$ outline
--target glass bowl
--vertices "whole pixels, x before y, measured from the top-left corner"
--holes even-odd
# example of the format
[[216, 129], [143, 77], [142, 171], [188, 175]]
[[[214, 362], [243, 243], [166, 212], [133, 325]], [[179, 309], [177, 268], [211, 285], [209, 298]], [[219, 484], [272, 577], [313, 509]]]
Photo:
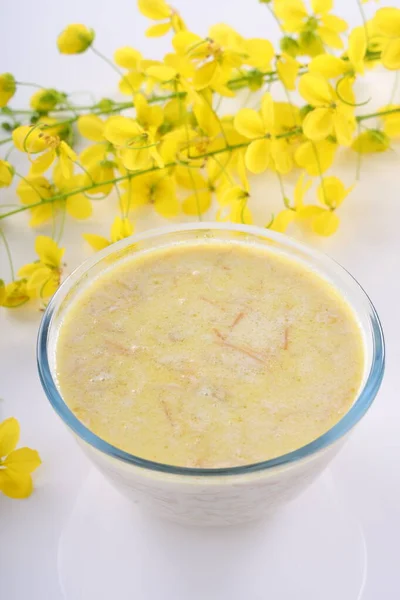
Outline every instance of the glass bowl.
[[[257, 519], [273, 511], [295, 497], [318, 476], [342, 445], [349, 433], [365, 414], [376, 396], [384, 374], [384, 340], [381, 326], [374, 307], [361, 287], [348, 272], [330, 258], [284, 235], [256, 227], [226, 223], [195, 223], [166, 227], [132, 236], [110, 246], [86, 261], [67, 278], [51, 300], [44, 314], [38, 336], [37, 354], [39, 375], [45, 392], [52, 406], [68, 428], [73, 432], [85, 452], [107, 479], [125, 495], [140, 505], [143, 510], [182, 523], [200, 525], [227, 525]], [[364, 377], [358, 396], [350, 409], [336, 425], [312, 442], [294, 451], [267, 461], [237, 467], [209, 469], [178, 467], [151, 461], [129, 454], [108, 443], [89, 430], [71, 411], [60, 394], [55, 373], [55, 350], [59, 326], [75, 297], [100, 273], [135, 253], [148, 252], [155, 248], [196, 241], [204, 243], [218, 241], [229, 243], [234, 241], [268, 248], [272, 252], [288, 256], [304, 264], [334, 285], [351, 305], [358, 319], [364, 337], [365, 351]]]

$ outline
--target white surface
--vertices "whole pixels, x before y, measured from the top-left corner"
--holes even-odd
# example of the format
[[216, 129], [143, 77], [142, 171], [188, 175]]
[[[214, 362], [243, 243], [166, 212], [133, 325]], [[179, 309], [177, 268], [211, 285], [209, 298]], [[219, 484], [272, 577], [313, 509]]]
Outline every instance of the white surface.
[[[350, 270], [370, 294], [383, 321], [388, 354], [386, 378], [375, 404], [334, 463], [329, 473], [271, 524], [209, 533], [184, 530], [145, 520], [121, 501], [95, 473], [44, 397], [36, 374], [35, 339], [40, 315], [29, 310], [0, 312], [0, 420], [15, 414], [22, 423], [22, 443], [39, 449], [44, 463], [35, 476], [36, 490], [30, 500], [18, 502], [0, 496], [0, 598], [10, 600], [87, 600], [117, 597], [124, 600], [129, 590], [137, 600], [182, 600], [204, 598], [223, 600], [293, 600], [330, 600], [334, 589], [338, 600], [395, 600], [399, 594], [398, 560], [400, 473], [400, 437], [398, 393], [398, 367], [400, 363], [399, 276], [400, 239], [399, 166], [398, 147], [385, 155], [365, 158], [361, 183], [339, 211], [343, 224], [338, 234], [329, 240], [310, 240]], [[54, 38], [68, 22], [83, 22], [97, 29], [97, 46], [109, 56], [115, 48], [128, 43], [156, 57], [166, 49], [166, 40], [148, 41], [143, 32], [148, 23], [136, 11], [133, 0], [55, 2], [16, 0], [0, 5], [0, 71], [12, 71], [17, 78], [71, 90], [91, 89], [100, 96], [113, 94], [115, 75], [91, 53], [78, 57], [58, 56]], [[175, 0], [174, 4], [187, 18], [189, 25], [204, 35], [209, 25], [222, 20], [238, 28], [245, 35], [278, 35], [265, 8], [253, 0], [202, 0]], [[33, 233], [26, 229], [26, 215], [20, 215], [5, 225], [17, 266], [32, 259]], [[261, 225], [270, 219], [265, 199], [278, 193], [272, 174], [255, 180], [252, 202]], [[378, 106], [387, 103], [394, 75], [376, 73], [371, 86], [362, 85], [360, 94], [379, 96]], [[66, 239], [76, 240], [66, 257], [69, 271], [88, 251], [67, 224]], [[335, 170], [350, 184], [354, 178], [355, 164], [345, 152]], [[356, 2], [339, 1], [337, 11], [355, 24], [359, 22]], [[100, 231], [97, 222], [104, 209], [100, 207], [92, 222], [78, 227], [79, 231]], [[12, 105], [22, 107], [31, 91], [25, 88]], [[288, 588], [288, 575], [295, 571], [296, 593]], [[120, 597], [109, 590], [113, 575], [119, 578], [116, 587]], [[4, 252], [0, 252], [1, 274], [7, 270]], [[140, 222], [140, 230], [149, 225], [150, 218]], [[305, 533], [304, 521], [310, 522], [310, 534]], [[109, 594], [97, 595], [102, 584]], [[5, 203], [16, 200], [2, 193]], [[334, 490], [334, 504], [327, 490]], [[24, 244], [17, 240], [23, 230]], [[110, 226], [101, 225], [105, 234]]]

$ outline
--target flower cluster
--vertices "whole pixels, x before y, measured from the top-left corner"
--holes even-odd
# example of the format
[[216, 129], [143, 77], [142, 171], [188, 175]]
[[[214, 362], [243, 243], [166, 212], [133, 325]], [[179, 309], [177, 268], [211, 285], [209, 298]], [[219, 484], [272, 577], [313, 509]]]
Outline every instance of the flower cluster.
[[33, 487], [31, 473], [39, 467], [41, 462], [38, 452], [26, 447], [16, 449], [17, 444], [20, 436], [20, 427], [18, 422], [15, 418], [11, 417], [0, 423], [0, 492], [12, 498], [19, 499], [26, 498], [31, 494]]
[[[0, 140], [6, 151], [0, 161], [0, 188], [15, 185], [18, 206], [0, 205], [0, 235], [10, 260], [11, 282], [0, 281], [0, 305], [12, 308], [36, 298], [46, 301], [61, 283], [64, 249], [60, 247], [65, 219], [90, 220], [94, 201], [118, 198], [118, 211], [110, 226], [110, 238], [87, 232], [82, 236], [95, 251], [130, 235], [144, 205], [168, 219], [184, 214], [201, 220], [203, 214], [221, 221], [252, 223], [251, 176], [268, 171], [275, 173], [282, 193], [282, 209], [258, 224], [282, 232], [297, 226], [323, 236], [333, 235], [339, 225], [339, 208], [353, 188], [329, 172], [340, 149], [344, 147], [358, 155], [355, 181], [359, 176], [362, 154], [389, 150], [392, 139], [400, 137], [400, 106], [391, 102], [374, 112], [359, 114], [354, 84], [377, 67], [396, 72], [400, 69], [400, 8], [379, 8], [369, 20], [360, 1], [360, 25], [349, 31], [347, 23], [333, 12], [333, 0], [310, 0], [309, 7], [301, 0], [258, 0], [277, 22], [282, 33], [278, 49], [267, 39], [247, 38], [225, 24], [213, 25], [205, 38], [190, 30], [180, 15], [164, 0], [138, 0], [139, 11], [151, 22], [146, 34], [150, 37], [169, 35], [172, 47], [162, 60], [149, 60], [136, 48], [125, 46], [116, 50], [112, 61], [96, 48], [94, 31], [82, 24], [71, 24], [58, 36], [57, 45], [60, 54], [95, 53], [119, 74], [119, 90], [127, 99], [121, 103], [107, 97], [90, 106], [73, 105], [70, 95], [52, 88], [46, 89], [36, 85], [28, 110], [18, 110], [9, 105], [20, 83], [10, 72], [0, 75], [1, 126], [7, 136]], [[35, 241], [36, 260], [14, 271], [3, 222], [21, 211], [29, 214], [29, 225], [48, 235], [39, 235]], [[233, 114], [221, 116], [219, 108], [223, 98], [241, 97], [254, 95], [250, 107], [242, 107]], [[29, 170], [21, 175], [11, 161], [13, 152], [25, 154]], [[296, 179], [293, 195], [286, 193], [287, 177]], [[81, 152], [76, 147], [77, 132], [87, 143]], [[284, 91], [286, 101], [276, 100], [278, 88]]]

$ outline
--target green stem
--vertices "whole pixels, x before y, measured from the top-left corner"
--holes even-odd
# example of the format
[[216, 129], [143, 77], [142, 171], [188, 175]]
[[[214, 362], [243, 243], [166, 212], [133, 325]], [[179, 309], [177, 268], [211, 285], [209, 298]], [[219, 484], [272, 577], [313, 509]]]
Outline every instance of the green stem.
[[365, 29], [365, 33], [367, 44], [368, 47], [369, 40], [367, 23], [367, 19], [362, 5], [361, 0], [357, 0], [357, 2], [363, 23], [364, 29]]
[[0, 140], [0, 145], [7, 143], [14, 140], [13, 139], [12, 137], [8, 137], [10, 138], [6, 138], [2, 140]]
[[12, 258], [10, 249], [5, 235], [3, 231], [0, 228], [0, 236], [2, 239], [4, 243], [10, 267], [11, 276], [13, 281], [15, 280], [15, 276]]
[[324, 200], [326, 205], [331, 208], [331, 206], [329, 202], [326, 194], [324, 178], [323, 177], [321, 165], [319, 155], [316, 147], [314, 142], [310, 142], [312, 143], [313, 152], [316, 160], [321, 187], [323, 192]]
[[374, 113], [370, 113], [366, 115], [361, 115], [356, 117], [356, 121], [359, 122], [375, 117], [380, 117], [385, 115], [398, 113], [400, 112], [400, 108], [395, 108], [393, 109], [388, 109], [383, 111], [379, 111]]
[[90, 46], [90, 48], [95, 54], [109, 65], [126, 83], [131, 90], [134, 95], [136, 91], [131, 84], [122, 71], [109, 59], [93, 46]]
[[279, 19], [273, 9], [270, 3], [267, 3], [266, 5], [271, 15], [277, 23], [280, 30], [285, 36], [286, 34], [286, 33]]
[[39, 89], [43, 89], [43, 85], [42, 87], [41, 85], [29, 82], [25, 82], [15, 81], [16, 85], [26, 86], [30, 87], [34, 87]]
[[[156, 166], [142, 171], [136, 171], [123, 176], [106, 181], [99, 182], [56, 195], [48, 199], [43, 199], [39, 202], [32, 204], [22, 206], [14, 210], [0, 216], [0, 220], [21, 212], [28, 210], [45, 203], [50, 203], [65, 199], [70, 196], [100, 187], [105, 185], [117, 183], [124, 180], [128, 180], [155, 171], [160, 170], [160, 167]], [[250, 140], [237, 144], [231, 144], [225, 147], [208, 152], [191, 157], [197, 160], [227, 152], [231, 152], [239, 149], [248, 147], [254, 140]], [[373, 117], [396, 113], [400, 112], [399, 108], [364, 115], [356, 118], [357, 122]], [[284, 139], [295, 135], [299, 135], [303, 130], [299, 127], [290, 131], [277, 135], [275, 139]], [[173, 167], [178, 165], [182, 165], [182, 160], [165, 164], [162, 168], [165, 169]], [[320, 174], [321, 179], [321, 183], [323, 183], [322, 171]], [[319, 166], [319, 156], [315, 158]], [[263, 136], [257, 139], [265, 139]]]
[[395, 77], [392, 89], [391, 95], [389, 101], [389, 105], [393, 104], [396, 94], [399, 81], [399, 71], [396, 71], [395, 73]]

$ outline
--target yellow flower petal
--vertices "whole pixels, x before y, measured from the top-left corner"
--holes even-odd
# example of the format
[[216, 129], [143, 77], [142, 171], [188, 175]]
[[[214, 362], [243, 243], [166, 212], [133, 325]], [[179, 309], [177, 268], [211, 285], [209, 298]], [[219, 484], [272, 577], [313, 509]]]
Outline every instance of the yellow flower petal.
[[295, 186], [294, 193], [294, 206], [296, 210], [302, 209], [304, 206], [304, 197], [306, 193], [310, 188], [312, 184], [312, 180], [308, 180], [307, 182], [304, 182], [305, 173], [303, 172], [298, 179]]
[[269, 40], [258, 38], [252, 38], [245, 41], [245, 50], [249, 57], [245, 59], [246, 64], [263, 71], [269, 70], [271, 61], [274, 55], [274, 49], [272, 44]]
[[274, 231], [281, 232], [281, 233], [285, 232], [290, 223], [292, 223], [296, 218], [296, 212], [289, 209], [285, 209], [278, 213], [274, 218], [272, 223], [269, 228]]
[[221, 131], [222, 125], [218, 117], [215, 112], [211, 107], [206, 101], [197, 102], [193, 107], [193, 111], [200, 129], [201, 129], [211, 138], [217, 135]]
[[277, 69], [279, 77], [285, 87], [289, 90], [295, 90], [295, 84], [300, 65], [297, 60], [289, 55], [284, 53], [277, 62]]
[[20, 435], [20, 428], [19, 423], [16, 418], [11, 417], [3, 421], [0, 425], [0, 458], [4, 457], [14, 450], [18, 442]]
[[6, 106], [8, 102], [13, 96], [16, 90], [16, 84], [15, 79], [13, 75], [9, 73], [4, 73], [0, 75], [0, 108]]
[[311, 4], [314, 14], [320, 14], [331, 11], [333, 7], [333, 0], [311, 0]]
[[39, 268], [33, 272], [29, 279], [27, 283], [27, 289], [36, 291], [39, 294], [43, 288], [46, 283], [52, 278], [52, 270], [47, 266], [43, 265], [39, 262]]
[[145, 76], [141, 73], [134, 70], [126, 73], [120, 81], [118, 86], [121, 93], [127, 95], [131, 96], [133, 90], [135, 91], [139, 89], [142, 84], [145, 80]]
[[264, 132], [271, 132], [274, 130], [275, 120], [274, 102], [270, 93], [265, 93], [262, 98], [261, 103], [261, 107], [260, 111], [263, 123]]
[[382, 63], [387, 69], [392, 70], [396, 70], [400, 69], [400, 28], [399, 31], [398, 38], [390, 41], [384, 49], [381, 56]]
[[349, 38], [348, 56], [351, 63], [354, 69], [358, 73], [363, 74], [365, 70], [364, 64], [364, 60], [367, 49], [367, 42], [366, 35], [364, 27], [355, 27], [351, 32]]
[[336, 176], [324, 177], [322, 182], [317, 189], [317, 196], [320, 202], [330, 208], [337, 208], [343, 201], [353, 188], [353, 185], [346, 189], [342, 181]]
[[27, 289], [26, 280], [17, 280], [10, 283], [5, 286], [5, 297], [3, 300], [3, 306], [10, 308], [14, 308], [20, 306], [24, 304], [29, 300], [31, 296]]
[[[395, 113], [390, 115], [388, 115], [383, 118], [384, 126], [384, 130], [385, 134], [391, 137], [395, 138], [400, 136], [400, 110], [399, 113]], [[400, 105], [398, 108], [400, 109]]]
[[114, 116], [107, 120], [104, 131], [104, 137], [113, 144], [117, 146], [124, 146], [143, 133], [143, 130], [137, 122], [130, 118], [121, 116]]
[[[368, 130], [363, 132], [355, 138], [351, 146], [351, 148], [357, 152], [362, 154], [383, 152], [390, 148], [390, 140], [385, 129], [385, 132], [377, 130]], [[398, 131], [400, 132], [400, 118]]]
[[84, 24], [71, 24], [64, 29], [57, 39], [57, 45], [60, 52], [64, 54], [78, 54], [83, 52], [93, 43], [95, 36], [94, 30], [88, 29]]
[[54, 161], [56, 154], [54, 150], [50, 149], [42, 154], [31, 163], [31, 167], [29, 171], [29, 176], [35, 176], [40, 175], [47, 171]]
[[13, 130], [12, 137], [15, 147], [19, 150], [23, 152], [36, 153], [41, 152], [47, 148], [46, 143], [39, 128], [34, 126], [23, 125]]
[[211, 195], [210, 191], [207, 190], [195, 192], [189, 196], [183, 201], [182, 208], [184, 213], [192, 216], [201, 215], [209, 209], [211, 205]]
[[306, 137], [314, 141], [323, 140], [331, 134], [333, 126], [333, 121], [334, 113], [332, 109], [326, 108], [316, 108], [307, 114], [303, 122], [303, 132]]
[[7, 496], [14, 499], [21, 499], [26, 498], [31, 495], [33, 488], [32, 480], [30, 474], [16, 472], [9, 469], [0, 470], [0, 490]]
[[339, 224], [339, 219], [336, 213], [329, 211], [325, 211], [318, 215], [313, 219], [312, 224], [312, 228], [314, 232], [320, 235], [325, 236], [329, 236], [336, 232], [338, 228]]
[[0, 306], [3, 306], [6, 296], [6, 287], [3, 280], [0, 279]]
[[386, 7], [380, 9], [377, 11], [373, 20], [374, 25], [378, 31], [380, 33], [389, 38], [399, 37], [400, 27], [400, 9], [392, 7]]
[[343, 74], [347, 71], [349, 67], [347, 63], [339, 58], [329, 54], [323, 54], [313, 58], [309, 64], [309, 72], [313, 74], [317, 74], [329, 79], [331, 78], [335, 78]]
[[153, 166], [152, 157], [148, 149], [139, 150], [123, 149], [120, 152], [120, 156], [122, 163], [126, 169], [133, 171], [141, 170], [149, 168]]
[[163, 0], [138, 0], [138, 7], [141, 13], [146, 17], [153, 20], [161, 20], [167, 18], [171, 15], [171, 10], [167, 3]]
[[349, 116], [346, 111], [342, 111], [339, 106], [333, 116], [333, 123], [335, 135], [339, 145], [346, 146], [350, 146], [352, 142], [352, 138], [355, 127], [355, 121], [354, 117]]
[[163, 82], [172, 80], [176, 77], [177, 73], [176, 69], [169, 66], [163, 65], [161, 66], [152, 66], [147, 69], [146, 70], [147, 75], [153, 77], [159, 81]]
[[0, 187], [8, 187], [12, 182], [13, 178], [14, 170], [12, 166], [9, 162], [0, 159]]
[[107, 239], [102, 236], [95, 234], [82, 234], [84, 239], [85, 239], [94, 250], [97, 251], [101, 250], [110, 245], [110, 243]]
[[334, 96], [332, 88], [322, 76], [309, 73], [307, 73], [300, 78], [299, 87], [299, 91], [302, 97], [311, 105], [315, 107], [330, 105]]
[[202, 66], [196, 70], [194, 80], [194, 86], [196, 90], [201, 90], [205, 88], [211, 84], [213, 79], [216, 74], [216, 71], [218, 66], [217, 62], [214, 60], [207, 63]]
[[[335, 15], [329, 14], [325, 14], [321, 16], [321, 22], [324, 28], [332, 32], [338, 33], [344, 33], [348, 28], [347, 22], [343, 19]], [[321, 26], [318, 30], [319, 34], [321, 30]]]
[[121, 240], [133, 234], [134, 228], [132, 224], [128, 218], [124, 218], [116, 217], [112, 225], [111, 230], [111, 240], [113, 243], [117, 241]]
[[316, 176], [321, 172], [324, 173], [332, 164], [336, 153], [337, 145], [327, 140], [323, 140], [318, 142], [313, 142], [307, 141], [300, 145], [295, 152], [294, 156], [296, 164], [300, 167], [305, 169], [309, 175]]
[[3, 465], [8, 468], [13, 470], [14, 472], [30, 474], [41, 465], [41, 460], [38, 451], [25, 447], [12, 451], [3, 462]]
[[270, 153], [277, 171], [282, 174], [286, 174], [290, 172], [293, 166], [293, 162], [289, 147], [285, 140], [272, 140], [270, 146]]
[[169, 32], [172, 28], [172, 23], [170, 22], [166, 22], [168, 23], [162, 23], [154, 25], [148, 28], [145, 33], [147, 38], [148, 37], [160, 37], [164, 35]]
[[95, 115], [83, 115], [79, 117], [77, 123], [78, 129], [81, 135], [87, 139], [93, 141], [101, 142], [105, 140], [103, 135], [105, 124], [103, 120], [99, 117]]
[[231, 209], [229, 215], [229, 220], [235, 223], [249, 224], [253, 224], [253, 217], [252, 213], [247, 204], [247, 198], [243, 199], [240, 199], [231, 204]]
[[139, 63], [143, 58], [141, 53], [137, 50], [129, 46], [125, 46], [120, 48], [115, 51], [114, 56], [114, 62], [119, 66], [123, 68], [130, 69], [136, 69]]
[[244, 136], [251, 139], [259, 137], [265, 134], [263, 122], [259, 114], [254, 109], [244, 108], [239, 110], [234, 119], [234, 126], [236, 130], [239, 133]]
[[60, 266], [62, 258], [64, 254], [65, 250], [64, 248], [59, 248], [55, 241], [51, 237], [41, 235], [36, 237], [35, 244], [35, 250], [41, 262], [49, 266], [58, 268]]
[[66, 203], [66, 209], [68, 214], [74, 218], [79, 220], [83, 220], [89, 218], [92, 213], [92, 205], [89, 199], [82, 193], [78, 193], [68, 197]]
[[245, 158], [245, 164], [249, 171], [255, 174], [261, 173], [265, 171], [270, 164], [270, 147], [271, 143], [270, 140], [263, 139], [254, 141], [250, 144], [246, 151]]
[[22, 266], [18, 271], [18, 277], [23, 278], [27, 278], [31, 277], [33, 273], [42, 267], [39, 261], [35, 263], [29, 263], [25, 265]]
[[274, 4], [274, 8], [275, 12], [279, 19], [286, 21], [292, 21], [301, 23], [304, 18], [308, 16], [307, 10], [302, 0], [275, 0]]

